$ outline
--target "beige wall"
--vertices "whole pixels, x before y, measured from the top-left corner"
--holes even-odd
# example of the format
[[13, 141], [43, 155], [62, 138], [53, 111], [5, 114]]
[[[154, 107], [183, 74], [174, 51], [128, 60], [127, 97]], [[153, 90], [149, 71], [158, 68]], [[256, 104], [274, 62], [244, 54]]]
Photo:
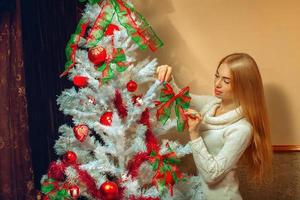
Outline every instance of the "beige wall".
[[168, 64], [174, 67], [174, 76], [181, 87], [189, 85], [193, 93], [206, 94], [212, 94], [213, 75], [219, 60], [228, 54], [235, 52], [246, 52], [253, 56], [258, 64], [263, 78], [271, 123], [273, 144], [289, 144], [293, 145], [300, 144], [300, 112], [300, 29], [300, 1], [294, 0], [281, 1], [276, 0], [184, 0], [132, 0], [136, 7], [153, 27], [155, 31], [165, 43], [164, 47], [156, 52], [153, 56], [158, 58], [160, 64]]

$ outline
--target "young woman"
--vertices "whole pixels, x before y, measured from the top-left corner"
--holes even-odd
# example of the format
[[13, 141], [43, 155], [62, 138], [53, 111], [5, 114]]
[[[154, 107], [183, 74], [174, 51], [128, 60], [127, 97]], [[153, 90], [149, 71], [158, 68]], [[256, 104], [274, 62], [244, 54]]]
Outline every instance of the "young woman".
[[[220, 61], [215, 73], [214, 86], [214, 96], [192, 95], [191, 105], [195, 110], [190, 109], [185, 112], [188, 116], [189, 132], [191, 141], [189, 143], [193, 153], [193, 157], [199, 174], [200, 180], [204, 194], [208, 200], [238, 200], [242, 199], [239, 190], [239, 184], [236, 173], [237, 164], [242, 156], [246, 158], [250, 179], [255, 182], [262, 182], [271, 170], [272, 154], [272, 150], [270, 142], [270, 132], [262, 81], [261, 76], [255, 61], [252, 57], [244, 53], [235, 53], [227, 56]], [[165, 65], [157, 67], [158, 79], [162, 81], [169, 81], [176, 92], [180, 90], [175, 83], [171, 75], [172, 67]]]

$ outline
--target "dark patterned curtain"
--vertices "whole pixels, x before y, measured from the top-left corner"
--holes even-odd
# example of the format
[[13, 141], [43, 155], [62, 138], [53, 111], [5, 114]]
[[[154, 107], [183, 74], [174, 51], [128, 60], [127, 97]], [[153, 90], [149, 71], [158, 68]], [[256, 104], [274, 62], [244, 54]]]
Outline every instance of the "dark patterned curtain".
[[1, 75], [0, 84], [1, 97], [0, 100], [0, 151], [0, 199], [11, 200], [27, 200], [34, 199], [34, 192], [33, 171], [31, 167], [31, 154], [28, 141], [28, 123], [25, 85], [24, 74], [22, 39], [20, 8], [20, 0], [0, 0], [0, 77]]
[[24, 61], [26, 80], [26, 86], [28, 106], [28, 119], [30, 138], [30, 144], [32, 152], [32, 157], [33, 169], [35, 177], [35, 189], [40, 190], [40, 180], [43, 174], [46, 174], [48, 166], [51, 160], [56, 160], [56, 158], [53, 147], [56, 139], [58, 138], [58, 127], [71, 120], [59, 111], [56, 102], [57, 96], [65, 89], [71, 87], [71, 82], [65, 78], [59, 78], [59, 74], [63, 72], [65, 61], [65, 48], [71, 34], [75, 31], [83, 5], [80, 4], [78, 0], [23, 0], [21, 5], [22, 9], [22, 20], [24, 57]]

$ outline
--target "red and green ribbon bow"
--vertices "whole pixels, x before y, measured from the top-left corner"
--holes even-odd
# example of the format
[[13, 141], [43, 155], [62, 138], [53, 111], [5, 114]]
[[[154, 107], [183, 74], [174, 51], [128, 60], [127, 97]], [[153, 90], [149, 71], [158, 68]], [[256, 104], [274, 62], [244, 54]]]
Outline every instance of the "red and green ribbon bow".
[[126, 70], [128, 65], [129, 64], [124, 61], [126, 61], [126, 57], [123, 49], [121, 48], [116, 48], [118, 49], [113, 49], [112, 57], [107, 59], [97, 70], [102, 72], [102, 83], [106, 83], [106, 82], [114, 77], [114, 73], [111, 67], [112, 63], [116, 65], [116, 69], [118, 72], [122, 72]]
[[[124, 0], [106, 0], [105, 4], [103, 5], [102, 9], [95, 22], [89, 34], [87, 41], [89, 47], [95, 46], [102, 38], [108, 25], [111, 23], [115, 13], [119, 22], [127, 31], [128, 34], [137, 45], [142, 49], [149, 48], [152, 52], [163, 45], [162, 41], [159, 39], [151, 27], [142, 15], [135, 10], [132, 4], [127, 2]], [[98, 0], [99, 5], [104, 0]], [[97, 1], [93, 1], [94, 3]]]
[[71, 197], [68, 193], [66, 189], [60, 188], [59, 187], [59, 183], [53, 179], [46, 179], [43, 183], [41, 187], [41, 190], [44, 195], [47, 195], [48, 198], [52, 200], [60, 200], [71, 199]]
[[162, 191], [166, 186], [169, 187], [170, 193], [172, 196], [173, 194], [173, 185], [179, 181], [179, 180], [183, 180], [183, 176], [176, 165], [178, 165], [180, 161], [177, 157], [175, 152], [168, 146], [168, 151], [170, 152], [164, 155], [160, 155], [160, 153], [155, 151], [152, 151], [150, 155], [150, 160], [153, 170], [157, 172], [155, 174], [152, 179], [152, 183], [157, 186], [159, 191]]
[[175, 94], [171, 86], [167, 83], [165, 83], [165, 87], [161, 90], [160, 98], [159, 99], [159, 103], [162, 104], [160, 108], [158, 108], [156, 115], [158, 120], [163, 124], [165, 124], [168, 119], [170, 118], [171, 112], [172, 107], [175, 101], [175, 110], [177, 121], [177, 130], [181, 132], [187, 128], [188, 128], [188, 119], [186, 115], [184, 114], [184, 110], [189, 108], [191, 98], [189, 94], [189, 87], [186, 87], [180, 90], [179, 94]]

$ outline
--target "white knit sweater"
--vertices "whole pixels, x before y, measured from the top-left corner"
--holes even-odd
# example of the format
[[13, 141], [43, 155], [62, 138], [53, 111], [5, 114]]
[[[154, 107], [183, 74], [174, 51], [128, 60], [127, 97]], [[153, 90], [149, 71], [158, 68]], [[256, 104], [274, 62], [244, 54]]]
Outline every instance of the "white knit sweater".
[[[192, 149], [194, 160], [199, 174], [200, 180], [204, 194], [208, 200], [240, 200], [242, 198], [239, 192], [239, 183], [236, 174], [236, 166], [238, 161], [250, 143], [252, 136], [252, 125], [241, 115], [241, 107], [235, 109], [215, 117], [214, 114], [217, 107], [221, 104], [221, 99], [213, 96], [209, 96], [195, 95], [191, 94], [192, 98], [191, 103], [191, 108], [199, 111], [203, 117], [203, 120], [200, 126], [201, 137], [189, 142]], [[173, 78], [170, 84], [177, 93], [179, 90]]]

